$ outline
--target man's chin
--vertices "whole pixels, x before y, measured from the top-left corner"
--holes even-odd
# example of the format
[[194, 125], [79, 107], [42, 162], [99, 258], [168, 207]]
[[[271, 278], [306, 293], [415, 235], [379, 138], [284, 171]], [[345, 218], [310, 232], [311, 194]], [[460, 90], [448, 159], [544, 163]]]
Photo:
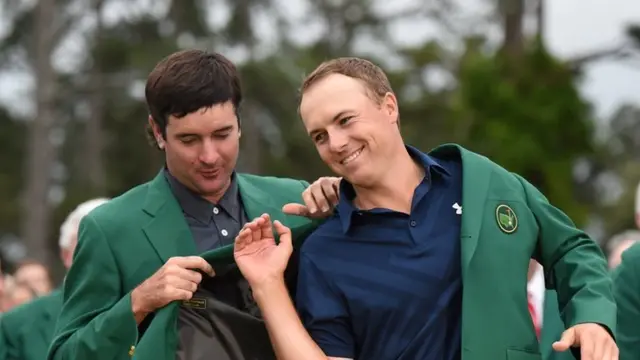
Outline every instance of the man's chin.
[[351, 172], [338, 175], [345, 179], [351, 184], [354, 186], [363, 187], [368, 187], [372, 180], [370, 176], [367, 176], [364, 172], [358, 171], [354, 171], [356, 172]]
[[200, 195], [204, 197], [215, 197], [222, 196], [227, 189], [230, 181], [225, 181], [221, 178], [213, 180], [201, 181], [195, 185], [197, 185], [197, 189]]

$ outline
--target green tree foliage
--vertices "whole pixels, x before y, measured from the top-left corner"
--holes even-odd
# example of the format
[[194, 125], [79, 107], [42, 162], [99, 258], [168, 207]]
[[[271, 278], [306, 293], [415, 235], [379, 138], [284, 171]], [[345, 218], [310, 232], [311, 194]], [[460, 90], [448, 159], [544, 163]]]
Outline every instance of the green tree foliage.
[[541, 46], [533, 46], [516, 62], [500, 53], [489, 55], [475, 52], [465, 55], [460, 65], [459, 87], [454, 97], [452, 119], [454, 127], [465, 131], [453, 131], [468, 136], [461, 141], [471, 148], [487, 156], [509, 170], [520, 174], [540, 189], [553, 203], [567, 212], [578, 222], [582, 222], [587, 214], [587, 208], [577, 200], [572, 172], [576, 159], [588, 156], [594, 152], [594, 128], [589, 106], [576, 90], [576, 74], [561, 62], [554, 58]]
[[[141, 92], [148, 73], [161, 58], [182, 47], [200, 47], [222, 52], [236, 60], [242, 76], [246, 99], [241, 115], [242, 133], [239, 170], [311, 180], [330, 173], [321, 161], [298, 116], [298, 88], [304, 75], [328, 58], [339, 56], [363, 56], [387, 68], [390, 81], [399, 98], [402, 132], [407, 142], [426, 151], [441, 143], [456, 142], [485, 155], [512, 171], [519, 173], [540, 188], [555, 205], [568, 212], [581, 225], [592, 206], [584, 201], [589, 189], [576, 186], [572, 173], [576, 159], [592, 159], [595, 167], [607, 165], [601, 148], [594, 145], [594, 129], [589, 105], [576, 90], [579, 75], [536, 43], [527, 43], [523, 54], [516, 59], [488, 49], [486, 41], [479, 36], [461, 40], [464, 50], [454, 52], [432, 40], [406, 47], [396, 44], [386, 31], [392, 22], [416, 13], [378, 14], [369, 1], [345, 2], [312, 2], [312, 10], [299, 22], [326, 24], [331, 30], [301, 43], [291, 40], [296, 28], [276, 3], [268, 0], [218, 1], [155, 1], [154, 11], [140, 7], [141, 2], [131, 1], [132, 11], [117, 21], [105, 22], [96, 37], [92, 30], [74, 33], [74, 25], [82, 23], [83, 15], [65, 16], [70, 0], [58, 10], [68, 25], [60, 36], [71, 33], [84, 44], [81, 65], [69, 73], [58, 75], [65, 94], [60, 94], [57, 110], [64, 120], [65, 140], [61, 161], [67, 171], [65, 200], [57, 207], [51, 229], [53, 251], [60, 222], [74, 206], [92, 196], [115, 196], [151, 178], [162, 166], [162, 153], [148, 144], [144, 131], [148, 116]], [[3, 172], [0, 176], [0, 196], [6, 200], [0, 207], [0, 231], [15, 231], [19, 219], [18, 194], [24, 180], [22, 174], [24, 126], [0, 111], [0, 135], [4, 149], [0, 155]], [[82, 156], [91, 95], [101, 91], [105, 105], [101, 113], [105, 147], [103, 154], [107, 179], [105, 193], [99, 193], [81, 176], [86, 169]], [[11, 59], [24, 52], [26, 40], [14, 31], [0, 44], [5, 51], [0, 59]], [[277, 25], [275, 39], [264, 45], [258, 17], [266, 15]], [[364, 33], [375, 39], [384, 50], [362, 52], [356, 43]], [[16, 18], [15, 29], [26, 28], [31, 18], [27, 9]], [[98, 65], [104, 81], [97, 85], [87, 81]], [[105, 0], [105, 7], [122, 2]], [[441, 84], [433, 85], [436, 77], [444, 78]], [[156, 10], [165, 4], [166, 13]], [[394, 60], [397, 66], [385, 66]]]

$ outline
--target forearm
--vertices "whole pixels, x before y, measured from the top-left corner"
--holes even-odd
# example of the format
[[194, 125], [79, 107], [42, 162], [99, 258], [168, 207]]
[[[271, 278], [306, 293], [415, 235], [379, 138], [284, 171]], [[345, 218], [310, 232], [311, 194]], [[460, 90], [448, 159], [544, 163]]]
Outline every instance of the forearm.
[[264, 319], [276, 354], [279, 360], [297, 360], [301, 359], [310, 360], [327, 360], [327, 356], [323, 352], [313, 340], [305, 329], [297, 314], [294, 306], [287, 291], [284, 281], [279, 281], [254, 289], [253, 295], [261, 311]]
[[546, 198], [533, 186], [520, 177], [527, 195], [527, 202], [536, 220], [539, 229], [538, 240], [535, 257], [543, 265], [546, 274], [545, 279], [547, 287], [557, 290], [559, 306], [566, 327], [570, 327], [580, 323], [598, 323], [608, 328], [611, 332], [615, 334], [616, 312], [616, 307], [612, 292], [612, 283], [608, 270], [606, 261], [599, 246], [585, 233], [576, 227], [569, 217], [559, 209], [550, 204]]
[[590, 239], [582, 239], [587, 243], [576, 247], [564, 254], [560, 261], [553, 267], [560, 308], [563, 313], [566, 327], [570, 327], [580, 323], [598, 323], [605, 326], [613, 333], [615, 332], [616, 314], [616, 305], [613, 298], [611, 278], [607, 271], [605, 260], [599, 255], [595, 244]]

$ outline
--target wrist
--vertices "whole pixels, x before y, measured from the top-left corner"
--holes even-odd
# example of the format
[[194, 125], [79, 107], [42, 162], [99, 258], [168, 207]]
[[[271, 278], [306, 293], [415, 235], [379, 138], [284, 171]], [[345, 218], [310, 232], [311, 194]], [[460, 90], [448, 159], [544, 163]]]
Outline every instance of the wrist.
[[264, 281], [259, 284], [250, 284], [252, 289], [253, 296], [256, 302], [259, 303], [263, 302], [269, 298], [273, 298], [278, 297], [282, 294], [288, 296], [288, 291], [283, 277], [279, 277]]
[[147, 316], [149, 312], [145, 310], [138, 295], [138, 288], [136, 288], [130, 293], [131, 301], [131, 309], [135, 319], [138, 324]]

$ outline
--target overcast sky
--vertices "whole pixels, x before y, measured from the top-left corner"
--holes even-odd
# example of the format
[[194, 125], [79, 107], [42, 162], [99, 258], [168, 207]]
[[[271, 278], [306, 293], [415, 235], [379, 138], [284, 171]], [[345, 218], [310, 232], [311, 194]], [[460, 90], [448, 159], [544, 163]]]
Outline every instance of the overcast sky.
[[[547, 2], [546, 25], [546, 40], [552, 52], [562, 57], [569, 57], [601, 48], [611, 47], [623, 40], [623, 29], [627, 23], [640, 23], [640, 0], [555, 0]], [[609, 61], [604, 61], [591, 65], [587, 70], [586, 77], [581, 87], [583, 94], [594, 103], [597, 113], [601, 119], [606, 119], [621, 103], [630, 102], [640, 105], [640, 61], [633, 67], [624, 63]], [[20, 112], [15, 106], [24, 107], [24, 100], [28, 93], [29, 83], [28, 79], [5, 75], [0, 77], [0, 101], [6, 104], [10, 104]], [[396, 38], [408, 43], [419, 40], [433, 33], [433, 29], [423, 23], [413, 23], [407, 22], [393, 27]], [[300, 16], [309, 8], [304, 4], [307, 0], [290, 1], [279, 0], [292, 16]], [[401, 7], [416, 0], [394, 0], [394, 7]], [[305, 37], [314, 32], [319, 33], [310, 29], [315, 24], [307, 24]], [[474, 12], [473, 7], [466, 6], [466, 11]], [[476, 1], [461, 0], [470, 5]], [[387, 1], [383, 8], [389, 6]]]
[[[633, 23], [640, 24], [640, 1], [636, 0], [555, 0], [549, 2], [549, 11], [547, 17], [547, 41], [552, 51], [561, 56], [568, 56], [581, 53], [600, 47], [607, 47], [618, 43], [623, 40], [623, 28], [626, 24]], [[585, 81], [582, 87], [583, 93], [596, 104], [597, 110], [600, 115], [609, 115], [620, 104], [624, 102], [633, 102], [640, 105], [640, 62], [636, 60], [635, 67], [622, 63], [603, 61], [589, 67]]]

